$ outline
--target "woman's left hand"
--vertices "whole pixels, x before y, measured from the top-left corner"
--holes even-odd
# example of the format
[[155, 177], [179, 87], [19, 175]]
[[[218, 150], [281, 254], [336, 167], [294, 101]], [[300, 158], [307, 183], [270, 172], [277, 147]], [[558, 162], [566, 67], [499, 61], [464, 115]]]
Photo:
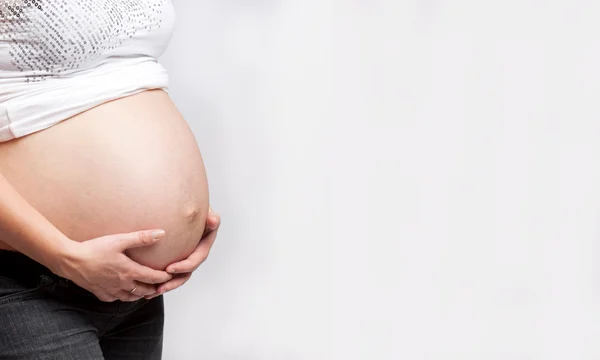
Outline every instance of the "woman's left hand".
[[192, 274], [207, 258], [216, 238], [219, 227], [221, 223], [221, 219], [219, 214], [213, 212], [212, 208], [209, 205], [209, 211], [206, 222], [205, 230], [202, 238], [195, 250], [187, 259], [171, 264], [166, 268], [166, 272], [173, 274], [173, 278], [166, 282], [157, 286], [157, 293], [147, 296], [146, 299], [150, 299], [175, 289], [181, 286], [189, 280]]

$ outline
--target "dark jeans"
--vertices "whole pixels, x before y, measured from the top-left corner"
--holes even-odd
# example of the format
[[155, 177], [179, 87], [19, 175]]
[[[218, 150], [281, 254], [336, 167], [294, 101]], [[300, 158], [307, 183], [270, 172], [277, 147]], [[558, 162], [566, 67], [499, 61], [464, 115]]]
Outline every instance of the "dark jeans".
[[0, 250], [0, 359], [21, 360], [102, 360], [157, 360], [161, 359], [164, 317], [163, 296], [147, 300], [143, 299], [133, 302], [101, 302], [93, 294], [71, 282], [52, 273], [45, 267], [22, 254], [9, 251]]

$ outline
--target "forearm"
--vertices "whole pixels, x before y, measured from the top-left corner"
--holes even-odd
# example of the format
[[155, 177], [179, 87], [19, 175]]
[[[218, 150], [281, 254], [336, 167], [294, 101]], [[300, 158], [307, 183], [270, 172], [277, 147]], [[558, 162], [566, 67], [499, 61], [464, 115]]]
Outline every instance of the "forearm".
[[73, 242], [54, 226], [24, 198], [23, 198], [0, 172], [0, 239], [15, 249], [54, 271], [61, 256], [65, 253], [67, 248]]

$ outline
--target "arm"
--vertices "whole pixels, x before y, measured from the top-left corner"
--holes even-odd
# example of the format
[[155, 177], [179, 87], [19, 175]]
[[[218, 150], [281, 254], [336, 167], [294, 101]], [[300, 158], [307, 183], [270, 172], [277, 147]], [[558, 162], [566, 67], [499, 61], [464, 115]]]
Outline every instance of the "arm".
[[47, 267], [54, 272], [58, 272], [58, 259], [62, 258], [73, 241], [63, 234], [19, 194], [0, 172], [0, 239], [15, 249]]
[[[156, 293], [156, 284], [170, 280], [172, 276], [168, 273], [143, 266], [130, 259], [124, 252], [129, 248], [151, 245], [164, 237], [164, 232], [159, 229], [141, 231], [125, 234], [109, 235], [79, 243], [70, 239], [53, 225], [29, 203], [23, 198], [2, 174], [0, 174], [0, 239], [18, 251], [47, 267], [52, 272], [62, 277], [67, 278], [96, 295], [100, 300], [107, 301], [121, 300], [126, 301], [134, 301], [143, 296]], [[130, 293], [131, 289], [137, 289], [135, 294]]]

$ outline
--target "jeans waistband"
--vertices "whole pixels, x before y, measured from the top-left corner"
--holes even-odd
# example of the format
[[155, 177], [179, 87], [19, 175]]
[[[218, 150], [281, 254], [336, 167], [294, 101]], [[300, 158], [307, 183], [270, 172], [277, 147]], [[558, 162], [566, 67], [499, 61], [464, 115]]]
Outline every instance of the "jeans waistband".
[[23, 254], [15, 251], [5, 250], [0, 250], [0, 276], [11, 278], [33, 286], [41, 283], [44, 279], [53, 278], [61, 279], [46, 267]]
[[31, 287], [36, 287], [45, 284], [54, 283], [60, 288], [68, 288], [78, 293], [83, 295], [95, 297], [92, 293], [85, 289], [80, 287], [72, 281], [54, 274], [50, 269], [25, 255], [16, 251], [4, 250], [0, 250], [0, 277], [5, 277], [13, 279]]

